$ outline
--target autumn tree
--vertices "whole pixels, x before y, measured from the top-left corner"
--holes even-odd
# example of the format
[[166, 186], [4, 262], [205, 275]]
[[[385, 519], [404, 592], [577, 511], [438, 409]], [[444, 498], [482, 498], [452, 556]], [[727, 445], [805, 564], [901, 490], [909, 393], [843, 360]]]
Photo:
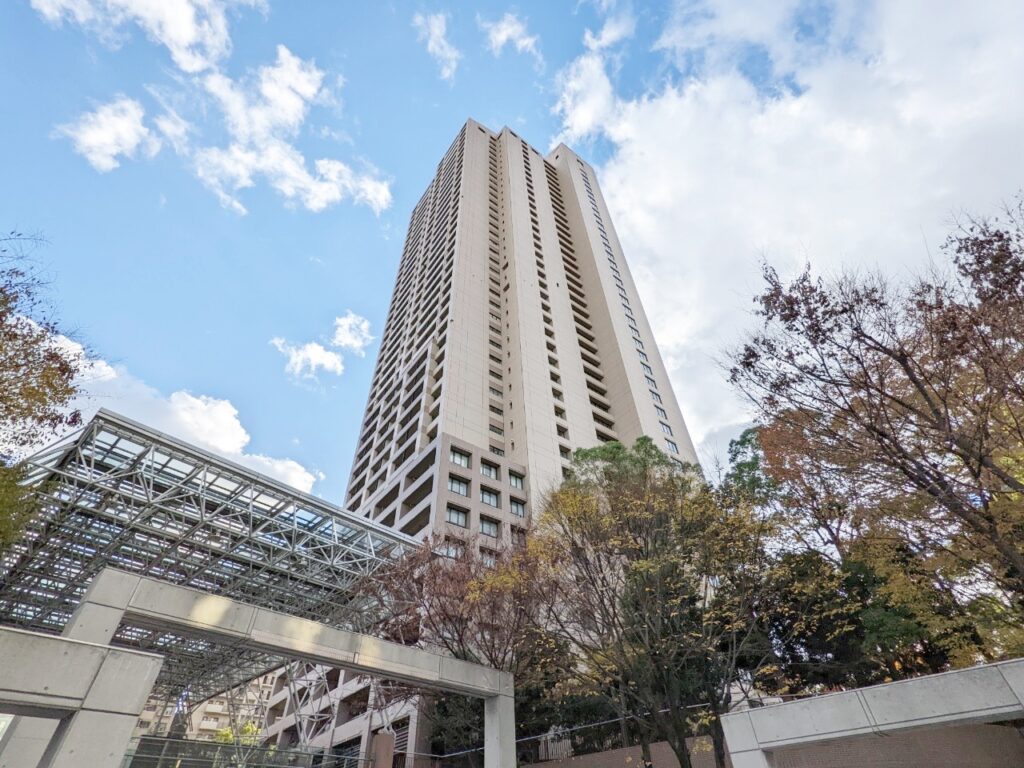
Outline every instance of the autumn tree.
[[59, 329], [41, 297], [43, 282], [33, 263], [33, 251], [42, 243], [42, 239], [13, 231], [0, 239], [0, 551], [16, 539], [31, 510], [31, 501], [21, 485], [25, 469], [17, 461], [28, 450], [62, 428], [78, 426], [81, 414], [69, 406], [78, 390], [75, 378], [82, 356], [62, 340]]
[[776, 580], [773, 558], [765, 546], [773, 524], [738, 497], [723, 494], [708, 486], [695, 471], [680, 469], [644, 437], [631, 449], [615, 443], [576, 452], [573, 477], [550, 497], [537, 527], [538, 544], [552, 566], [553, 592], [546, 622], [577, 656], [576, 674], [581, 680], [646, 727], [645, 741], [668, 741], [683, 768], [691, 764], [687, 741], [701, 726], [711, 730], [718, 764], [724, 766], [724, 748], [719, 718], [769, 667], [774, 653], [759, 617]]
[[[541, 562], [530, 547], [506, 548], [485, 560], [478, 553], [477, 541], [467, 541], [458, 548], [436, 538], [374, 573], [361, 587], [360, 592], [380, 608], [371, 632], [396, 642], [443, 652], [457, 658], [513, 673], [516, 689], [516, 725], [519, 736], [533, 736], [555, 725], [575, 725], [574, 712], [589, 712], [586, 704], [562, 689], [561, 682], [569, 665], [567, 649], [542, 625], [541, 614], [545, 597]], [[480, 702], [453, 695], [444, 696], [396, 684], [379, 686], [377, 705], [380, 709], [399, 700], [424, 699], [424, 714], [432, 721], [434, 749], [447, 752], [478, 747], [483, 738], [483, 712]]]
[[[765, 269], [766, 290], [756, 299], [761, 326], [732, 356], [731, 379], [754, 403], [765, 426], [759, 431], [766, 469], [792, 537], [849, 572], [861, 571], [861, 587], [884, 599], [891, 620], [901, 613], [939, 643], [948, 662], [967, 663], [1011, 650], [1024, 602], [1024, 471], [1024, 232], [1020, 207], [998, 220], [971, 220], [944, 245], [951, 264], [898, 285], [877, 274], [847, 274], [826, 281], [807, 270], [788, 283], [769, 267]], [[964, 628], [976, 622], [990, 642]], [[927, 653], [911, 654], [919, 663]]]

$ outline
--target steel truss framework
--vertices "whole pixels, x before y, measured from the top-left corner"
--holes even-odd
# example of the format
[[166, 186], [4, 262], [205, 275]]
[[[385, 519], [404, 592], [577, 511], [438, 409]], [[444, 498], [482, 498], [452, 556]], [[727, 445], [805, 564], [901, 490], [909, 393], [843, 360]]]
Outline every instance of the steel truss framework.
[[[41, 503], [20, 541], [0, 557], [0, 623], [53, 632], [62, 631], [93, 576], [110, 566], [347, 629], [360, 630], [367, 606], [352, 598], [353, 583], [372, 574], [382, 563], [417, 545], [417, 541], [106, 410], [102, 410], [85, 427], [29, 459], [29, 479]], [[153, 695], [196, 703], [288, 663], [285, 659], [138, 625], [121, 625], [113, 642], [166, 655]]]

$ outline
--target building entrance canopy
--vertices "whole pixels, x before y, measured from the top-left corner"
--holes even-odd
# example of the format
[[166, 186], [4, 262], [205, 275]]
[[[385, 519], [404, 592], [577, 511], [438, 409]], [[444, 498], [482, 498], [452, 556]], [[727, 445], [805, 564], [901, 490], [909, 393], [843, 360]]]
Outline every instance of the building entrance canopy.
[[[29, 481], [38, 494], [39, 506], [20, 541], [0, 558], [0, 623], [56, 633], [62, 632], [93, 577], [107, 567], [206, 592], [341, 629], [359, 630], [365, 626], [367, 606], [352, 596], [355, 582], [372, 574], [383, 563], [417, 545], [415, 540], [104, 409], [90, 423], [30, 459]], [[112, 644], [156, 652], [167, 657], [153, 692], [173, 699], [185, 693], [198, 702], [284, 664], [284, 658], [233, 643], [127, 620], [118, 627]]]

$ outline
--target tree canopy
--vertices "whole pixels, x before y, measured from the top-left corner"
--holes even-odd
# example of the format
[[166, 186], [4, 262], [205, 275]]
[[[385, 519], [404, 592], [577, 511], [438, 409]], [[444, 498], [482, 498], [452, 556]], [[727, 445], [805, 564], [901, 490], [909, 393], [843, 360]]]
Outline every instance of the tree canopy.
[[0, 552], [17, 539], [31, 511], [32, 499], [22, 485], [24, 469], [18, 462], [20, 456], [60, 429], [77, 426], [81, 421], [81, 414], [69, 406], [78, 391], [76, 376], [82, 362], [82, 355], [65, 340], [41, 296], [43, 281], [33, 262], [33, 251], [43, 242], [40, 238], [13, 231], [0, 239]]

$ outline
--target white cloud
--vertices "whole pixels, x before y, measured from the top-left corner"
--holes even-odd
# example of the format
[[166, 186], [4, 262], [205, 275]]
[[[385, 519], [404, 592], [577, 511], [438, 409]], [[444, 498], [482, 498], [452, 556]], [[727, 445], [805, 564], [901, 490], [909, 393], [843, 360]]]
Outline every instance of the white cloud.
[[189, 150], [188, 144], [189, 136], [193, 129], [192, 125], [172, 109], [168, 108], [166, 112], [158, 116], [154, 121], [157, 128], [170, 143], [177, 154], [187, 154]]
[[[222, 111], [230, 141], [225, 147], [193, 146], [192, 137], [197, 129], [168, 104], [171, 100], [158, 87], [146, 86], [165, 111], [154, 120], [156, 129], [180, 155], [189, 159], [198, 178], [217, 195], [222, 204], [241, 214], [247, 213], [237, 194], [263, 179], [289, 201], [316, 213], [346, 199], [369, 206], [377, 215], [391, 205], [390, 183], [371, 167], [358, 171], [340, 160], [322, 157], [309, 164], [295, 143], [312, 104], [337, 107], [340, 103], [324, 82], [325, 74], [311, 61], [303, 60], [279, 45], [275, 64], [259, 68], [253, 82], [241, 84], [224, 75], [217, 67], [231, 50], [227, 14], [233, 6], [265, 7], [263, 0], [32, 0], [32, 5], [47, 21], [60, 24], [66, 19], [98, 34], [106, 43], [118, 44], [128, 24], [140, 26], [151, 40], [166, 47], [179, 70], [197, 78], [178, 78], [184, 89], [200, 87]], [[72, 137], [76, 148], [100, 171], [116, 169], [119, 156], [133, 157], [139, 148], [150, 156], [160, 149], [160, 139], [143, 124], [144, 111], [139, 102], [123, 96], [70, 124], [57, 127], [57, 134]], [[345, 81], [339, 76], [333, 80], [339, 89]]]
[[262, 177], [289, 201], [297, 202], [315, 213], [347, 198], [366, 205], [378, 214], [391, 205], [390, 184], [372, 171], [360, 173], [338, 160], [325, 158], [314, 161], [311, 173], [304, 156], [292, 142], [305, 122], [310, 106], [324, 95], [324, 73], [311, 61], [303, 61], [284, 46], [278, 46], [276, 63], [259, 68], [254, 82], [242, 85], [218, 72], [208, 75], [203, 81], [204, 88], [215, 100], [224, 114], [231, 141], [226, 147], [204, 147], [195, 151], [194, 160], [197, 176], [217, 194], [222, 203], [240, 213], [247, 211], [236, 196], [240, 190], [254, 186], [258, 177]]
[[536, 61], [538, 65], [543, 65], [543, 58], [538, 47], [539, 39], [536, 35], [529, 35], [525, 22], [518, 18], [515, 14], [506, 12], [499, 21], [489, 22], [478, 17], [478, 23], [481, 29], [486, 32], [489, 47], [494, 56], [499, 56], [506, 45], [511, 44], [520, 53], [529, 53]]
[[120, 94], [114, 101], [100, 106], [95, 111], [83, 113], [75, 122], [58, 126], [54, 133], [71, 139], [76, 152], [82, 155], [98, 171], [107, 172], [119, 167], [119, 157], [134, 158], [138, 152], [152, 157], [160, 150], [160, 142], [143, 123], [144, 109], [140, 103]]
[[278, 45], [276, 62], [271, 66], [260, 67], [254, 87], [248, 93], [236, 83], [219, 72], [208, 75], [204, 81], [205, 89], [216, 99], [224, 114], [229, 132], [236, 141], [243, 143], [260, 143], [282, 136], [294, 136], [305, 120], [310, 104], [319, 93], [324, 79], [324, 73], [311, 61], [304, 61], [282, 45]]
[[313, 340], [297, 346], [280, 337], [272, 338], [269, 343], [286, 357], [285, 371], [296, 380], [317, 380], [320, 371], [341, 375], [344, 371], [344, 361], [341, 354], [326, 347], [351, 352], [361, 357], [365, 355], [365, 350], [374, 339], [371, 332], [369, 320], [356, 314], [350, 310], [346, 310], [346, 314], [335, 318], [332, 338], [326, 342], [327, 346]]
[[[91, 418], [100, 407], [104, 407], [286, 483], [304, 492], [310, 492], [318, 476], [293, 459], [273, 457], [245, 450], [252, 438], [241, 422], [237, 409], [229, 400], [177, 390], [167, 397], [123, 368], [99, 359], [90, 361], [83, 369], [78, 380], [84, 393], [72, 404], [82, 411], [85, 418]], [[63, 342], [81, 354], [82, 346], [64, 338]]]
[[291, 376], [297, 379], [316, 379], [318, 372], [322, 370], [340, 376], [344, 370], [343, 360], [340, 354], [327, 349], [317, 342], [308, 342], [299, 346], [291, 344], [279, 337], [271, 339], [270, 344], [286, 357], [285, 371]]
[[350, 351], [360, 356], [364, 356], [366, 348], [374, 339], [370, 331], [370, 324], [369, 320], [354, 313], [348, 309], [345, 315], [335, 319], [334, 326], [334, 331], [331, 343], [334, 347]]
[[263, 0], [31, 0], [32, 6], [49, 22], [59, 24], [66, 19], [93, 32], [110, 45], [117, 45], [123, 36], [123, 27], [132, 23], [142, 29], [150, 39], [166, 48], [176, 66], [185, 73], [197, 73], [213, 67], [229, 53], [231, 45], [227, 13], [232, 6], [264, 7]]
[[413, 26], [417, 29], [419, 38], [426, 41], [428, 54], [436, 60], [440, 67], [440, 75], [444, 80], [452, 81], [462, 54], [447, 40], [446, 35], [447, 16], [443, 13], [438, 13], [425, 16], [418, 13], [413, 17]]
[[[608, 60], [599, 50], [586, 50], [561, 76], [557, 112], [562, 120], [560, 139], [585, 143], [598, 136], [611, 148], [599, 180], [696, 443], [750, 419], [747, 408], [731, 391], [717, 362], [750, 324], [751, 297], [761, 289], [759, 267], [763, 258], [792, 273], [809, 258], [816, 270], [834, 272], [842, 266], [879, 267], [898, 277], [925, 264], [931, 250], [943, 241], [952, 213], [964, 209], [985, 213], [1016, 193], [1024, 178], [1024, 154], [1020, 150], [1020, 127], [1024, 122], [1024, 53], [1017, 30], [1024, 29], [1024, 5], [1008, 0], [976, 13], [968, 9], [938, 14], [928, 2], [878, 3], [854, 15], [833, 4], [811, 17], [794, 15], [805, 5], [754, 4], [721, 0], [698, 5], [683, 4], [659, 43], [678, 71], [643, 94], [627, 97], [615, 92]], [[765, 80], [751, 80], [740, 71], [753, 52], [761, 56]]]
[[630, 12], [622, 12], [607, 19], [596, 36], [588, 28], [584, 34], [584, 45], [591, 50], [598, 51], [611, 47], [632, 36], [635, 30], [635, 20]]
[[606, 124], [613, 118], [618, 105], [611, 80], [607, 74], [603, 57], [598, 52], [590, 52], [580, 56], [568, 65], [557, 77], [559, 96], [555, 109], [562, 121], [562, 130], [556, 141], [571, 141], [588, 137], [605, 129]]

